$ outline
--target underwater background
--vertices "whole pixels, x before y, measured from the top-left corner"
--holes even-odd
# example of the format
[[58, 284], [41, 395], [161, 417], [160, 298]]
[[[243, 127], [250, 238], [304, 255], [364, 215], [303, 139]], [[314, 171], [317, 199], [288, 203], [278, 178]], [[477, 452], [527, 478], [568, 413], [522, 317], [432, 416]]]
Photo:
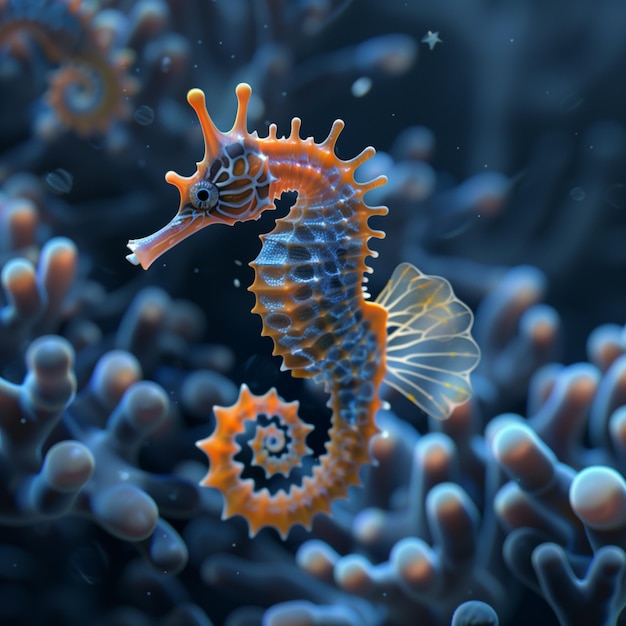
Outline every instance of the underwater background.
[[[626, 110], [626, 4], [618, 0], [384, 0], [142, 0], [136, 1], [0, 0], [0, 624], [13, 625], [413, 625], [528, 624], [598, 626], [617, 624], [626, 599]], [[206, 229], [168, 252], [146, 271], [127, 262], [126, 242], [160, 229], [178, 210], [178, 191], [163, 180], [168, 169], [189, 176], [203, 155], [202, 134], [185, 95], [194, 86], [206, 91], [207, 108], [220, 129], [230, 129], [236, 112], [235, 86], [244, 80], [254, 89], [247, 127], [265, 137], [270, 122], [287, 135], [292, 117], [302, 118], [302, 135], [322, 142], [336, 118], [346, 121], [336, 151], [345, 160], [372, 144], [378, 154], [361, 167], [363, 181], [384, 173], [389, 183], [368, 193], [368, 204], [387, 204], [390, 215], [370, 220], [387, 238], [374, 241], [368, 289], [378, 295], [398, 263], [408, 261], [427, 273], [446, 277], [476, 315], [473, 331], [483, 356], [472, 377], [474, 396], [444, 423], [429, 418], [391, 389], [382, 390], [392, 409], [378, 411], [384, 435], [372, 448], [378, 464], [362, 473], [364, 485], [315, 520], [311, 532], [296, 526], [284, 541], [270, 528], [251, 538], [241, 517], [222, 521], [222, 494], [198, 485], [208, 461], [195, 445], [215, 428], [213, 407], [233, 404], [243, 383], [259, 395], [274, 387], [317, 427], [308, 440], [315, 456], [323, 452], [330, 416], [320, 389], [281, 370], [247, 292], [262, 235], [289, 209], [294, 194], [287, 194], [257, 222]]]

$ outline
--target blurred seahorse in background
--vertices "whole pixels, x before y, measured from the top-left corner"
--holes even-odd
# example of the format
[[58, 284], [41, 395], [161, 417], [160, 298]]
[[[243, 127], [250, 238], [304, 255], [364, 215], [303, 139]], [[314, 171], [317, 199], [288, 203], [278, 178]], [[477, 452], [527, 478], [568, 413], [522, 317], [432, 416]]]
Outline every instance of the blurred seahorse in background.
[[134, 57], [132, 50], [115, 46], [115, 30], [105, 19], [99, 20], [97, 3], [86, 3], [81, 0], [0, 0], [0, 50], [7, 49], [18, 57], [31, 54], [29, 48], [34, 41], [50, 62], [59, 66], [49, 76], [49, 87], [45, 99], [62, 125], [83, 136], [106, 132], [114, 121], [128, 117], [128, 98], [137, 92], [137, 81], [126, 72]]
[[256, 433], [251, 439], [252, 464], [262, 468], [268, 480], [278, 472], [287, 477], [310, 451], [304, 442], [311, 427], [302, 423], [297, 416], [298, 403], [284, 403], [273, 390], [258, 398], [243, 385], [238, 401], [231, 408], [215, 407], [217, 425], [212, 435], [196, 444], [209, 456], [210, 468], [201, 484], [221, 490], [225, 499], [224, 518], [239, 514], [247, 519], [252, 536], [263, 526], [274, 526], [284, 538], [295, 523], [309, 528], [315, 514], [328, 511], [333, 500], [347, 497], [348, 487], [360, 484], [359, 469], [371, 460], [368, 443], [379, 432], [374, 418], [382, 403], [378, 394], [383, 381], [405, 395], [427, 413], [442, 420], [471, 395], [469, 375], [479, 360], [479, 348], [469, 333], [474, 319], [470, 309], [455, 296], [449, 283], [443, 278], [428, 276], [409, 264], [400, 264], [375, 302], [368, 302], [364, 274], [372, 271], [364, 260], [377, 254], [368, 247], [369, 238], [385, 236], [368, 225], [369, 216], [387, 214], [387, 207], [366, 205], [363, 195], [386, 181], [383, 176], [362, 184], [354, 179], [355, 170], [376, 152], [371, 146], [347, 162], [335, 155], [335, 145], [344, 123], [335, 121], [327, 138], [320, 144], [299, 137], [300, 119], [292, 119], [290, 136], [279, 138], [273, 123], [266, 138], [247, 131], [246, 124], [251, 88], [246, 83], [237, 86], [238, 108], [233, 128], [225, 134], [216, 128], [207, 111], [204, 92], [193, 88], [187, 98], [199, 118], [205, 141], [205, 155], [190, 178], [168, 171], [165, 179], [179, 189], [181, 200], [177, 215], [161, 230], [145, 238], [128, 241], [129, 261], [147, 268], [159, 256], [194, 232], [215, 223], [229, 224], [258, 219], [284, 191], [297, 190], [297, 201], [269, 234], [261, 235], [262, 249], [252, 264], [256, 276], [250, 290], [257, 296], [254, 311], [262, 317], [263, 335], [272, 337], [275, 353], [295, 377], [311, 377], [322, 383], [329, 394], [332, 420], [326, 451], [301, 482], [271, 493], [265, 486], [258, 488], [253, 478], [242, 478], [244, 465], [234, 458], [242, 450], [235, 438], [246, 431], [247, 420], [257, 420]]

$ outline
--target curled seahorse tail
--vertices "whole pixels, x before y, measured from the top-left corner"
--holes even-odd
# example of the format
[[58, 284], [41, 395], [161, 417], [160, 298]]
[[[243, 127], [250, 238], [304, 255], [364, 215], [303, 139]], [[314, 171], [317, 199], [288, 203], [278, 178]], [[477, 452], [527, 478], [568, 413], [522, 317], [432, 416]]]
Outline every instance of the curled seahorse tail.
[[[290, 471], [301, 468], [303, 459], [312, 452], [306, 445], [305, 439], [313, 427], [300, 421], [297, 402], [285, 403], [273, 389], [263, 396], [254, 396], [244, 384], [237, 401], [232, 407], [215, 407], [217, 424], [214, 433], [195, 444], [209, 456], [210, 468], [201, 484], [221, 490], [225, 501], [222, 517], [225, 519], [239, 514], [247, 520], [251, 538], [264, 526], [274, 527], [284, 539], [292, 527], [298, 523], [309, 529], [316, 514], [329, 512], [333, 501], [347, 498], [349, 487], [360, 484], [360, 468], [370, 461], [369, 442], [378, 431], [372, 415], [370, 420], [357, 426], [346, 423], [340, 416], [346, 408], [342, 402], [341, 387], [333, 388], [328, 404], [333, 410], [332, 423], [325, 452], [320, 458], [311, 475], [304, 476], [300, 484], [291, 484], [287, 490], [279, 490], [272, 494], [267, 487], [256, 489], [253, 478], [243, 478], [244, 464], [234, 459], [242, 449], [236, 438], [246, 431], [246, 421], [255, 421], [255, 431], [247, 445], [253, 450], [251, 464], [264, 470], [268, 478], [279, 472], [293, 480]], [[375, 411], [381, 403], [376, 398], [372, 407]], [[279, 460], [272, 464], [271, 458]]]

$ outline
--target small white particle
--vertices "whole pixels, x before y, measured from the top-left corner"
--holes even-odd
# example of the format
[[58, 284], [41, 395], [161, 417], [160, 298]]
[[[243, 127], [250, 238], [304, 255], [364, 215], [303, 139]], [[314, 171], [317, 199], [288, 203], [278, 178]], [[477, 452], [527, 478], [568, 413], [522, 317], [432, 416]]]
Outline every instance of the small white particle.
[[421, 41], [429, 46], [429, 48], [432, 52], [437, 43], [442, 43], [442, 41], [439, 37], [439, 32], [434, 32], [429, 30], [426, 35], [424, 35]]
[[372, 86], [372, 81], [368, 76], [364, 76], [359, 78], [354, 81], [351, 87], [351, 92], [353, 96], [358, 98], [364, 96], [371, 90]]

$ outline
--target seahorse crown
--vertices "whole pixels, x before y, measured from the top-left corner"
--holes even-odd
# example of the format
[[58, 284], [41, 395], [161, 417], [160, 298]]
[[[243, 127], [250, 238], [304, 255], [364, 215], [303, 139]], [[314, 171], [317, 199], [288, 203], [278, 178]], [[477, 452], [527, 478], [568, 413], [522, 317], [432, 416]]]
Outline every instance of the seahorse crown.
[[180, 191], [180, 204], [176, 217], [164, 228], [147, 238], [130, 242], [129, 247], [134, 254], [126, 256], [134, 264], [140, 263], [145, 269], [159, 256], [172, 246], [206, 226], [215, 223], [232, 225], [238, 222], [258, 219], [265, 210], [276, 208], [271, 200], [270, 185], [275, 179], [269, 170], [269, 159], [260, 148], [257, 132], [248, 133], [246, 123], [251, 91], [250, 85], [242, 83], [237, 86], [236, 92], [238, 103], [236, 118], [230, 131], [223, 133], [217, 128], [207, 111], [204, 92], [193, 88], [186, 97], [194, 110], [200, 123], [205, 147], [203, 159], [196, 164], [196, 172], [187, 178], [172, 171], [166, 173], [165, 179]]
[[166, 174], [166, 181], [178, 188], [181, 195], [181, 210], [210, 214], [216, 221], [231, 225], [236, 222], [257, 219], [263, 211], [274, 206], [269, 200], [269, 186], [273, 178], [269, 171], [268, 158], [259, 149], [256, 134], [248, 134], [246, 126], [247, 113], [251, 90], [248, 84], [240, 84], [237, 88], [238, 108], [234, 125], [228, 133], [223, 133], [216, 127], [207, 111], [204, 92], [196, 88], [188, 92], [188, 100], [198, 117], [205, 142], [205, 155], [197, 165], [197, 172], [188, 178], [171, 171]]

